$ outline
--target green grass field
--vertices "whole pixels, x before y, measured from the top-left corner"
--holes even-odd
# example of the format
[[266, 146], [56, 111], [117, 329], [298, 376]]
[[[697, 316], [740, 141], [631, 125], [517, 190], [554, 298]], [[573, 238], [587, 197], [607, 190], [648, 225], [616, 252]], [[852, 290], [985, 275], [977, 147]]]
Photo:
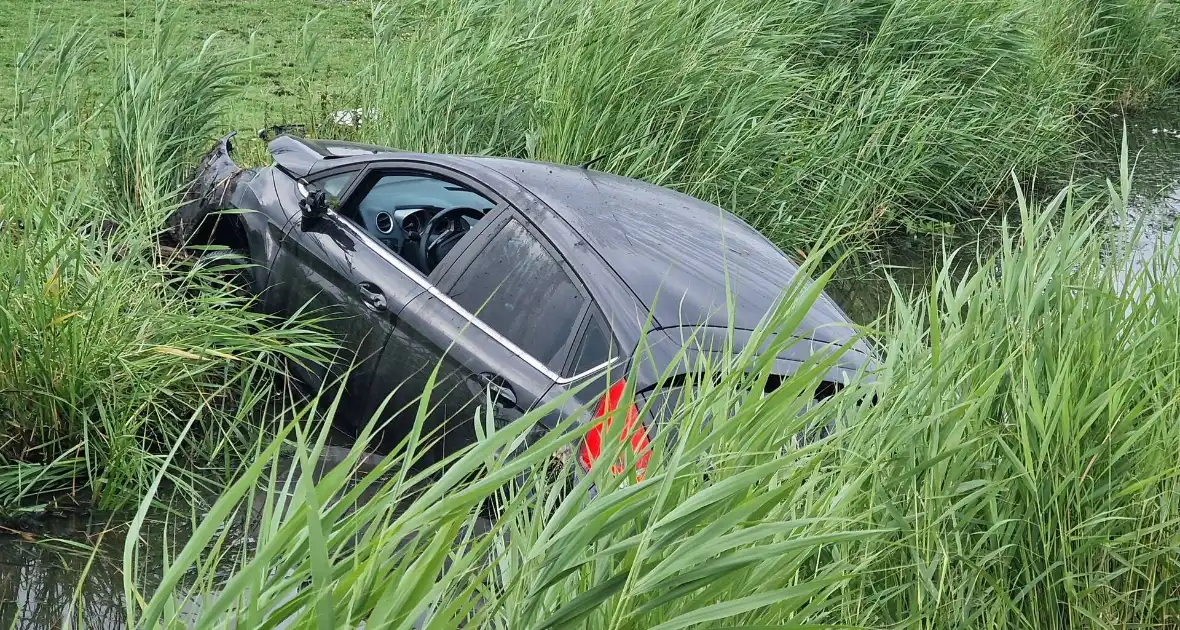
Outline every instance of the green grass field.
[[[307, 117], [309, 80], [318, 108], [321, 97], [331, 103], [341, 99], [371, 55], [370, 3], [357, 1], [209, 0], [175, 0], [167, 5], [175, 12], [175, 25], [184, 43], [181, 49], [196, 52], [211, 35], [213, 48], [245, 60], [242, 74], [234, 80], [240, 88], [220, 124], [248, 132], [269, 125]], [[31, 36], [49, 24], [64, 28], [77, 23], [90, 33], [100, 58], [109, 61], [124, 44], [136, 47], [152, 34], [157, 2], [106, 0], [42, 0], [31, 3], [20, 0], [0, 1], [0, 56], [4, 85], [11, 85], [15, 59]], [[307, 45], [311, 41], [313, 54], [323, 55], [313, 78], [305, 74]], [[87, 80], [100, 87], [113, 79], [107, 67], [100, 66]], [[13, 94], [9, 89], [0, 96], [6, 104]]]
[[[1125, 211], [1132, 184], [1128, 168], [1101, 195], [1069, 184], [1097, 117], [1165, 99], [1180, 74], [1180, 10], [1174, 0], [848, 0], [839, 2], [747, 0], [457, 0], [453, 2], [174, 2], [163, 12], [151, 3], [80, 1], [0, 4], [1, 99], [0, 246], [0, 511], [21, 514], [62, 493], [86, 493], [98, 507], [141, 506], [124, 551], [127, 627], [192, 627], [186, 615], [200, 601], [198, 627], [402, 627], [565, 628], [1168, 628], [1180, 620], [1180, 429], [1180, 282], [1175, 247], [1161, 245], [1143, 262], [1107, 235], [1110, 217]], [[571, 163], [605, 154], [599, 168], [646, 179], [705, 198], [738, 213], [806, 262], [818, 285], [797, 284], [762, 334], [791, 330], [833, 273], [822, 265], [844, 253], [863, 253], [896, 235], [937, 233], [991, 219], [996, 247], [973, 260], [939, 259], [918, 297], [896, 294], [888, 316], [864, 329], [883, 357], [874, 381], [856, 380], [823, 405], [810, 404], [828, 366], [819, 356], [763, 400], [768, 358], [746, 355], [698, 368], [675, 415], [680, 440], [660, 443], [642, 484], [599, 469], [576, 483], [542, 474], [569, 439], [552, 433], [515, 458], [504, 457], [541, 409], [453, 457], [447, 470], [411, 471], [415, 442], [368, 474], [352, 458], [322, 477], [312, 475], [327, 424], [285, 385], [289, 361], [323, 361], [334, 347], [309, 317], [283, 321], [258, 314], [229, 292], [213, 263], [170, 260], [153, 239], [185, 184], [195, 157], [228, 127], [246, 131], [277, 122], [305, 122], [320, 131], [412, 149], [503, 154]], [[162, 580], [136, 575], [137, 558], [165, 553], [134, 534], [163, 485], [195, 498], [210, 489], [221, 496], [206, 513], [194, 506], [192, 541], [165, 557]], [[377, 119], [352, 130], [322, 125], [327, 112], [354, 107], [378, 111]], [[833, 421], [840, 429], [823, 441], [797, 445], [799, 430]], [[490, 529], [477, 527], [492, 504], [501, 516]], [[260, 143], [243, 143], [251, 159], [263, 157]], [[294, 457], [289, 474], [271, 463]]]

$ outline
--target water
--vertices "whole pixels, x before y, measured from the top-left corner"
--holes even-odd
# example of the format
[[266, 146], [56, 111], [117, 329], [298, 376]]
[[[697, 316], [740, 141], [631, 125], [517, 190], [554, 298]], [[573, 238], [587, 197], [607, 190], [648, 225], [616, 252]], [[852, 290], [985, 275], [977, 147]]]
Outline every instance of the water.
[[[1116, 233], [1124, 236], [1122, 245], [1129, 248], [1135, 260], [1146, 259], [1156, 247], [1174, 237], [1180, 242], [1180, 235], [1176, 234], [1177, 221], [1180, 217], [1180, 102], [1168, 108], [1135, 115], [1126, 122], [1129, 164], [1132, 170], [1132, 194], [1129, 200], [1125, 228], [1117, 228], [1118, 218], [1114, 219]], [[932, 267], [940, 262], [944, 246], [949, 251], [965, 244], [940, 237], [911, 237], [911, 242], [890, 246], [880, 253], [880, 259], [873, 273], [835, 279], [827, 290], [854, 321], [864, 324], [870, 323], [887, 311], [893, 298], [891, 287], [884, 280], [879, 271], [886, 270], [904, 294], [911, 294], [928, 287]], [[1103, 161], [1083, 167], [1099, 179], [1104, 177], [1118, 187], [1120, 166], [1118, 160], [1122, 143], [1123, 117], [1112, 116], [1104, 137], [1094, 139], [1101, 148], [1094, 153]], [[958, 260], [962, 263], [971, 257], [960, 255]]]
[[[123, 554], [132, 512], [103, 513], [74, 512], [56, 516], [35, 516], [0, 522], [0, 630], [28, 630], [70, 628], [111, 629], [126, 628]], [[132, 568], [132, 582], [142, 597], [149, 598], [162, 573], [161, 557], [176, 557], [196, 526], [205, 520], [204, 508], [188, 504], [185, 498], [171, 499], [162, 493], [139, 531], [140, 551]], [[251, 525], [258, 522], [265, 492], [258, 490], [255, 514], [223, 524], [228, 547], [243, 548], [249, 544]], [[332, 435], [333, 444], [326, 447], [312, 478], [316, 478], [347, 457], [349, 449], [338, 444], [344, 437]], [[278, 479], [285, 479], [287, 470], [296, 464], [285, 458], [280, 460]], [[380, 458], [374, 455], [359, 464], [362, 473], [378, 463]], [[182, 617], [196, 618], [196, 606], [190, 602]], [[278, 492], [295, 493], [294, 485], [284, 489], [280, 482]], [[361, 494], [364, 501], [375, 489]], [[208, 495], [205, 506], [217, 498]]]
[[[50, 518], [11, 524], [18, 533], [0, 534], [0, 627], [31, 630], [45, 628], [125, 628], [124, 592], [122, 558], [128, 515], [102, 515], [92, 514]], [[165, 529], [170, 529], [169, 540], [184, 535], [184, 527], [170, 527], [162, 520], [152, 519], [141, 534], [145, 540], [160, 541]], [[136, 567], [136, 572], [149, 588], [158, 574], [158, 566], [148, 559]]]
[[1161, 111], [1148, 116], [1137, 117], [1127, 124], [1128, 145], [1133, 184], [1127, 219], [1130, 224], [1141, 222], [1141, 230], [1135, 237], [1134, 250], [1139, 257], [1147, 257], [1160, 244], [1167, 244], [1175, 234], [1177, 220], [1180, 216], [1180, 106], [1168, 112]]
[[[104, 629], [125, 628], [122, 554], [129, 514], [76, 514], [64, 517], [50, 517], [17, 523], [0, 523], [0, 558], [0, 628], [26, 630], [81, 627]], [[1173, 233], [1180, 210], [1180, 107], [1137, 117], [1127, 123], [1129, 147], [1134, 163], [1134, 195], [1130, 203], [1132, 219], [1142, 219], [1145, 227], [1135, 245], [1140, 252], [1149, 253], [1160, 237], [1166, 239]], [[136, 586], [148, 595], [160, 569], [158, 562], [160, 547], [166, 539], [179, 547], [193, 514], [172, 515], [156, 510], [141, 533], [141, 541], [157, 554], [142, 558], [134, 569]], [[839, 283], [831, 292], [856, 321], [870, 322], [889, 304], [889, 290], [878, 280], [867, 278]], [[922, 284], [936, 248], [923, 241], [912, 248], [886, 252], [883, 261], [902, 286]], [[1117, 182], [1118, 164], [1105, 164], [1101, 166]]]

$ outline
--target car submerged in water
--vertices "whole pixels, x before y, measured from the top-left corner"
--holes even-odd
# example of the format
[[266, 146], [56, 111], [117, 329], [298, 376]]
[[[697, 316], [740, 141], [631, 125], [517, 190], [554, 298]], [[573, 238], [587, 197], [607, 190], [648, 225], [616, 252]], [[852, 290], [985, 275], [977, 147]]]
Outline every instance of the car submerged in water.
[[[420, 396], [438, 365], [424, 430], [441, 436], [422, 457], [427, 465], [475, 441], [475, 407], [491, 402], [496, 423], [510, 422], [533, 408], [573, 391], [570, 408], [597, 409], [597, 419], [614, 410], [628, 373], [639, 404], [651, 394], [690, 337], [699, 351], [739, 352], [799, 272], [799, 267], [754, 229], [721, 208], [662, 187], [589, 169], [495, 157], [419, 154], [360, 144], [282, 135], [268, 142], [273, 165], [243, 169], [232, 160], [232, 134], [221, 138], [200, 162], [186, 201], [168, 221], [167, 235], [179, 245], [220, 245], [244, 264], [244, 284], [262, 310], [285, 316], [309, 310], [332, 315], [326, 324], [349, 353], [346, 361], [295, 370], [311, 389], [342, 382], [336, 423], [355, 430], [384, 407], [388, 438], [404, 437], [414, 425]], [[822, 294], [794, 333], [795, 342], [775, 360], [776, 376], [787, 377], [814, 352], [845, 345], [829, 375], [832, 392], [871, 359], [842, 309]], [[601, 420], [579, 447], [578, 460], [588, 469], [600, 455]], [[633, 434], [632, 448], [645, 451], [648, 439], [641, 429]], [[629, 368], [643, 338], [643, 370]]]

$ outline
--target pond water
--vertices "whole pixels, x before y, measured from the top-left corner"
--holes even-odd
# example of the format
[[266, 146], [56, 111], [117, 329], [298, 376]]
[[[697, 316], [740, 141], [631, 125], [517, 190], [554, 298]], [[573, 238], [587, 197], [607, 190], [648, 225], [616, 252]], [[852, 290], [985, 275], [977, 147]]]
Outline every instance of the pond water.
[[[0, 626], [7, 629], [92, 628], [123, 628], [125, 619], [122, 556], [129, 514], [106, 515], [91, 514], [13, 522], [0, 531]], [[144, 540], [159, 541], [166, 526], [164, 519], [153, 519], [143, 530], [142, 536]], [[158, 570], [157, 562], [145, 561], [134, 571], [150, 585]], [[172, 528], [169, 539], [184, 532]]]
[[[0, 522], [0, 629], [24, 630], [70, 628], [125, 628], [123, 563], [122, 556], [129, 515], [91, 514], [45, 518], [19, 523]], [[1146, 230], [1139, 236], [1139, 249], [1149, 252], [1157, 237], [1170, 235], [1180, 214], [1180, 107], [1166, 112], [1137, 116], [1126, 124], [1134, 168], [1133, 218], [1143, 217]], [[164, 510], [154, 512], [139, 537], [154, 553], [133, 567], [138, 588], [149, 593], [159, 571], [160, 547], [164, 539], [180, 544], [194, 515], [185, 508], [185, 514], [168, 515]], [[872, 321], [889, 303], [889, 291], [879, 280], [866, 278], [838, 283], [831, 292], [856, 321]], [[902, 284], [922, 284], [931, 257], [909, 251], [884, 252], [882, 261]], [[1103, 166], [1117, 180], [1117, 163]], [[925, 246], [914, 251], [931, 250]]]
[[1128, 222], [1141, 222], [1142, 229], [1135, 237], [1134, 249], [1139, 256], [1147, 257], [1159, 243], [1168, 243], [1175, 233], [1180, 212], [1180, 106], [1169, 112], [1159, 112], [1150, 116], [1138, 117], [1127, 125], [1133, 186], [1128, 212]]
[[[116, 513], [74, 513], [63, 516], [24, 518], [0, 522], [0, 630], [79, 628], [106, 630], [126, 627], [123, 550], [134, 514], [130, 510]], [[196, 507], [184, 496], [171, 500], [162, 490], [155, 507], [149, 511], [139, 531], [139, 552], [131, 567], [133, 584], [141, 596], [148, 599], [161, 576], [163, 556], [176, 557], [196, 526], [206, 520], [203, 508]], [[258, 489], [255, 512], [244, 519], [240, 516], [221, 525], [227, 549], [247, 547], [251, 528], [246, 523], [256, 524], [266, 493]], [[344, 436], [334, 434], [319, 460], [313, 479], [342, 461], [349, 453]], [[284, 457], [277, 462], [280, 481], [295, 464]], [[179, 615], [195, 619], [196, 607], [190, 601]], [[285, 488], [281, 482], [275, 491], [293, 495], [295, 486]], [[378, 462], [375, 456], [361, 464], [362, 472]], [[370, 491], [364, 492], [361, 501], [369, 500]], [[206, 505], [217, 498], [209, 495]]]
[[[1159, 242], [1167, 242], [1174, 234], [1180, 214], [1180, 102], [1163, 109], [1135, 115], [1125, 122], [1130, 165], [1132, 172], [1132, 195], [1128, 205], [1128, 228], [1141, 221], [1141, 230], [1136, 233], [1132, 250], [1137, 257], [1147, 257]], [[941, 248], [952, 250], [964, 243], [938, 237], [911, 237], [912, 241], [882, 249], [874, 270], [864, 275], [846, 274], [830, 283], [828, 291], [853, 320], [866, 325], [886, 312], [893, 298], [890, 288], [880, 273], [885, 269], [904, 293], [926, 289], [932, 265], [941, 257]], [[1123, 117], [1111, 116], [1110, 124], [1094, 141], [1100, 147], [1093, 152], [1101, 161], [1084, 167], [1086, 171], [1106, 177], [1117, 186], [1119, 182], [1119, 157], [1122, 141]], [[1130, 228], [1123, 233], [1131, 236]]]

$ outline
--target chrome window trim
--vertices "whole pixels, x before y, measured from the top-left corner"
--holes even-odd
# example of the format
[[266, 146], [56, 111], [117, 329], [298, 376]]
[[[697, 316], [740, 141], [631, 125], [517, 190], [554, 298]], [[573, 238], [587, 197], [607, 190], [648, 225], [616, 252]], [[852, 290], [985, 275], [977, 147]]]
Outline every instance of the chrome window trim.
[[618, 356], [608, 359], [607, 361], [583, 371], [583, 372], [567, 377], [558, 377], [554, 379], [557, 384], [567, 384], [576, 381], [604, 370], [618, 361]]
[[341, 215], [330, 209], [326, 212], [335, 218], [350, 231], [384, 259], [410, 278], [423, 289], [442, 302], [462, 317], [491, 337], [509, 351], [558, 384], [567, 384], [581, 379], [603, 370], [617, 362], [619, 357], [613, 357], [598, 365], [568, 377], [562, 377], [478, 318], [438, 289], [414, 267], [401, 259], [375, 240], [366, 232]]

